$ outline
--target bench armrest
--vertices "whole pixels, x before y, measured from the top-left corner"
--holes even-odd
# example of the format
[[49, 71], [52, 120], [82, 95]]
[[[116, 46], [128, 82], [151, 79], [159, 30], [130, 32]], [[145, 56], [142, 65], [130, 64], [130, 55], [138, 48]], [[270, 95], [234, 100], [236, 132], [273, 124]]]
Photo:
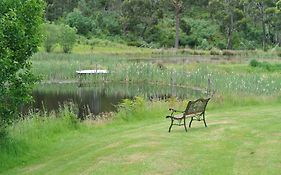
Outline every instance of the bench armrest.
[[171, 108], [169, 108], [170, 111], [175, 112], [179, 112], [184, 113], [186, 111], [182, 111]]

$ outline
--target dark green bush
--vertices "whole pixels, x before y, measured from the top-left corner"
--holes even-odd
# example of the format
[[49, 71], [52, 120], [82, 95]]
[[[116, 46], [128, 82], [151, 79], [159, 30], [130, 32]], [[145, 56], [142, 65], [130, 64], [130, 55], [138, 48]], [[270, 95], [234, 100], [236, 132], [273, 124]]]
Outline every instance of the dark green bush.
[[[188, 27], [182, 26], [181, 27], [186, 33], [184, 34], [188, 35], [187, 40], [188, 45], [192, 48], [205, 49], [209, 49], [213, 47], [219, 47], [217, 48], [223, 47], [221, 41], [223, 37], [221, 35], [219, 28], [219, 26], [215, 24], [210, 21], [199, 19], [189, 19], [183, 24], [188, 25]], [[185, 29], [189, 27], [190, 28], [189, 30]]]
[[259, 66], [259, 62], [255, 59], [252, 59], [250, 62], [250, 66], [253, 67], [258, 67]]
[[277, 71], [279, 70], [280, 72], [281, 68], [281, 64], [276, 64], [278, 63], [273, 64], [268, 62], [258, 62], [258, 61], [254, 59], [250, 61], [250, 66], [253, 67], [257, 67], [265, 69], [268, 71]]
[[94, 27], [95, 29], [95, 23], [91, 18], [84, 16], [80, 10], [76, 9], [75, 10], [67, 15], [65, 20], [67, 24], [71, 27], [75, 27], [77, 29], [77, 33], [79, 34], [86, 35], [93, 31], [92, 30]]

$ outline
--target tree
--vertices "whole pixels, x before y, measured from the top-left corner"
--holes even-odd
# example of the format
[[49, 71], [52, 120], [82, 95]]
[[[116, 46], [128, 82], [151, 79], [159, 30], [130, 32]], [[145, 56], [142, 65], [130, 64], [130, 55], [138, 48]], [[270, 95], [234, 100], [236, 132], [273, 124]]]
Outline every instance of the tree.
[[57, 25], [50, 23], [46, 23], [43, 25], [44, 37], [43, 47], [44, 46], [46, 52], [52, 52], [54, 48], [58, 42], [58, 35], [59, 29]]
[[62, 46], [64, 53], [70, 53], [73, 48], [76, 41], [76, 30], [75, 28], [71, 28], [70, 26], [62, 24], [63, 25], [60, 25], [59, 42], [60, 45]]
[[179, 46], [179, 34], [180, 30], [179, 32], [180, 28], [180, 15], [182, 11], [183, 5], [183, 1], [181, 0], [172, 0], [173, 5], [175, 10], [175, 22], [176, 20], [175, 27], [176, 31], [175, 38], [175, 48], [177, 49]]
[[281, 10], [281, 0], [277, 1], [279, 2], [276, 2], [276, 6], [278, 10]]
[[180, 35], [180, 29], [181, 23], [180, 25], [181, 20], [181, 16], [185, 11], [187, 8], [193, 4], [199, 3], [195, 1], [185, 0], [163, 0], [163, 2], [168, 8], [168, 10], [173, 10], [175, 18], [175, 46], [173, 46], [177, 49], [179, 47]]
[[45, 15], [46, 19], [50, 21], [54, 21], [65, 15], [70, 12], [75, 8], [77, 7], [78, 3], [79, 0], [46, 0], [47, 5], [46, 9], [46, 13]]
[[123, 25], [123, 31], [128, 34], [130, 32], [131, 32], [135, 35], [145, 39], [146, 35], [146, 32], [150, 30], [155, 26], [158, 24], [158, 20], [163, 17], [162, 16], [162, 12], [158, 5], [160, 5], [159, 1], [155, 0], [125, 0], [122, 5], [121, 8], [121, 18]]
[[85, 35], [89, 34], [92, 30], [94, 26], [94, 22], [88, 17], [84, 16], [80, 10], [78, 9], [74, 9], [74, 11], [70, 13], [66, 16], [66, 23], [71, 27], [75, 27], [77, 29], [77, 33], [80, 34]]
[[248, 0], [250, 7], [248, 8], [250, 12], [250, 17], [252, 18], [252, 22], [257, 30], [261, 31], [259, 36], [261, 44], [263, 49], [266, 50], [268, 44], [273, 45], [271, 44], [276, 44], [280, 43], [280, 14], [277, 9], [276, 6], [278, 4], [277, 0]]
[[19, 110], [18, 112], [19, 107], [31, 99], [30, 95], [35, 79], [30, 70], [31, 63], [29, 62], [29, 58], [36, 52], [41, 40], [40, 26], [42, 22], [44, 7], [44, 2], [41, 0], [1, 0], [0, 3], [0, 135], [4, 135], [5, 128], [8, 124], [13, 122], [18, 117]]
[[209, 2], [210, 16], [212, 16], [220, 25], [226, 35], [227, 41], [227, 49], [232, 49], [233, 47], [233, 35], [235, 31], [236, 31], [238, 27], [243, 21], [243, 12], [241, 9], [242, 5], [241, 4], [242, 1], [238, 0], [210, 0]]

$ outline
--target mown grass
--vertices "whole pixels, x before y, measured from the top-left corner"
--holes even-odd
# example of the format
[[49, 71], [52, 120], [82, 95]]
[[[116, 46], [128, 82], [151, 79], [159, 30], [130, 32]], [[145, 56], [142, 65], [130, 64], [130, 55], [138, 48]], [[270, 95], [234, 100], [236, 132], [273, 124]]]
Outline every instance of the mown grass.
[[[33, 132], [33, 128], [21, 125], [22, 130], [20, 131], [14, 127], [12, 133], [17, 133], [17, 139], [25, 140], [14, 150], [20, 150], [4, 158], [2, 154], [8, 152], [1, 147], [1, 165], [0, 173], [5, 174], [276, 174], [280, 174], [281, 159], [280, 122], [273, 122], [280, 120], [280, 102], [275, 102], [264, 104], [247, 105], [233, 108], [223, 107], [217, 100], [211, 101], [207, 111], [207, 118], [208, 128], [204, 127], [202, 122], [194, 122], [192, 128], [186, 133], [182, 127], [174, 127], [171, 133], [167, 132], [170, 121], [164, 118], [168, 113], [168, 107], [184, 108], [186, 102], [179, 102], [172, 100], [165, 102], [146, 102], [139, 98], [133, 103], [129, 101], [125, 102], [114, 120], [98, 122], [83, 122], [79, 128], [57, 132], [49, 137], [45, 137], [50, 134], [40, 135], [45, 132], [53, 132], [54, 128], [50, 128], [41, 132]], [[46, 142], [42, 143], [39, 148], [33, 145], [35, 140], [44, 140], [47, 138]], [[14, 158], [15, 162], [6, 160]], [[46, 126], [51, 125], [47, 121]], [[31, 135], [25, 133], [33, 133], [32, 138]], [[24, 150], [20, 149], [24, 144]]]

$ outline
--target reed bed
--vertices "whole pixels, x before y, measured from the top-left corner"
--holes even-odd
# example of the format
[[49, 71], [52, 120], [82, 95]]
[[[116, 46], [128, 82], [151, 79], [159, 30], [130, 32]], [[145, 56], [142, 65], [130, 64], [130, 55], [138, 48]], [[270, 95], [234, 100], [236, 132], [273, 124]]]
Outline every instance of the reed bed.
[[[67, 81], [74, 80], [78, 82], [79, 78], [75, 73], [76, 70], [89, 69], [107, 69], [110, 73], [106, 75], [91, 75], [83, 76], [80, 80], [87, 82], [103, 83], [114, 82], [122, 82], [135, 84], [140, 83], [168, 86], [189, 87], [199, 89], [206, 92], [207, 88], [220, 93], [237, 93], [267, 95], [275, 95], [280, 93], [281, 87], [281, 80], [278, 73], [270, 73], [266, 72], [262, 73], [250, 72], [226, 71], [217, 67], [211, 66], [204, 64], [198, 64], [195, 69], [190, 70], [183, 67], [181, 68], [176, 66], [162, 67], [152, 62], [139, 62], [129, 61], [128, 58], [116, 56], [96, 55], [87, 55], [71, 54], [67, 55], [63, 54], [52, 54], [38, 53], [33, 59], [33, 70], [35, 74], [42, 76], [43, 80], [48, 81]], [[208, 84], [209, 79], [211, 83]]]

